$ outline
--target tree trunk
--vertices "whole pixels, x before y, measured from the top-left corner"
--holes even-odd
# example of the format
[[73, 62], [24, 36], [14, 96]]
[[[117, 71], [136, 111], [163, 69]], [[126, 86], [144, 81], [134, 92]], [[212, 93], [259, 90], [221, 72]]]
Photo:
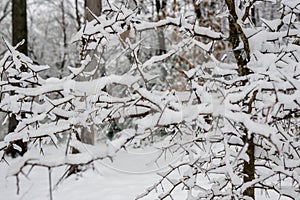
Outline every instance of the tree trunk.
[[80, 30], [81, 26], [80, 14], [79, 13], [78, 0], [75, 0], [75, 10], [77, 26], [78, 26], [77, 29], [78, 30]]
[[[102, 9], [102, 1], [100, 0], [85, 0], [85, 20], [90, 21], [91, 21], [94, 19], [93, 15], [87, 10], [89, 9], [94, 15], [99, 16], [101, 15]], [[87, 128], [83, 128], [81, 134], [81, 141], [84, 143], [90, 144], [94, 144], [95, 142], [95, 137], [94, 128], [92, 124], [89, 131]], [[88, 67], [94, 68], [98, 63], [94, 55], [95, 54], [97, 50], [89, 52], [92, 59], [90, 63], [89, 62]], [[104, 76], [105, 74], [106, 69], [105, 71], [104, 65], [103, 68], [100, 69], [100, 76]]]
[[[225, 0], [229, 11], [229, 15], [228, 19], [229, 23], [229, 40], [232, 46], [233, 52], [238, 66], [238, 70], [239, 76], [244, 76], [250, 73], [249, 69], [247, 68], [247, 64], [250, 59], [250, 50], [248, 40], [245, 35], [241, 27], [237, 22], [238, 18], [235, 8], [234, 0]], [[243, 137], [243, 141], [245, 145], [249, 145], [246, 152], [249, 158], [249, 162], [245, 161], [243, 162], [244, 183], [254, 180], [255, 176], [255, 148], [253, 135], [249, 136], [247, 130], [245, 130], [245, 136]], [[243, 194], [244, 195], [255, 199], [255, 194], [254, 185], [246, 189]], [[244, 45], [244, 49], [236, 49], [239, 45], [242, 41]], [[242, 54], [246, 51], [246, 56]], [[247, 105], [250, 106], [252, 105]]]
[[63, 73], [64, 68], [66, 63], [67, 55], [68, 42], [67, 41], [67, 25], [65, 15], [65, 9], [64, 0], [62, 0], [61, 3], [61, 18], [62, 16], [61, 21], [62, 19], [61, 23], [63, 36], [63, 51], [62, 60], [60, 66], [61, 73]]
[[253, 23], [254, 26], [258, 25], [257, 24], [257, 19], [255, 6], [253, 5], [251, 9], [251, 19]]
[[97, 16], [100, 16], [102, 11], [102, 0], [85, 0], [85, 19], [88, 21], [90, 21], [94, 19], [94, 18], [87, 9], [88, 8], [91, 12]]
[[[246, 152], [249, 158], [249, 161], [244, 161], [243, 166], [244, 179], [244, 183], [249, 182], [255, 179], [255, 148], [253, 135], [250, 136], [250, 139], [248, 135], [245, 135], [243, 139], [244, 143], [248, 145], [247, 151]], [[254, 186], [251, 186], [244, 191], [243, 195], [251, 197], [253, 199], [255, 199], [255, 193]]]
[[[27, 39], [28, 35], [27, 28], [27, 21], [26, 4], [26, 0], [12, 0], [12, 44], [15, 45], [17, 44], [24, 39], [25, 40], [24, 44], [18, 47], [18, 51], [26, 55], [28, 54], [28, 46]], [[8, 154], [12, 155], [12, 157], [16, 157], [18, 153], [19, 154], [22, 155], [26, 152], [27, 148], [27, 144], [20, 140], [15, 142], [15, 144], [21, 147], [21, 152], [20, 152], [16, 150], [11, 146], [6, 152]], [[9, 118], [8, 127], [8, 133], [13, 132], [17, 126], [18, 122], [16, 118], [16, 115], [12, 114]]]
[[[233, 52], [238, 66], [238, 72], [240, 76], [244, 76], [248, 74], [249, 74], [249, 70], [247, 67], [247, 63], [250, 59], [250, 52], [248, 40], [243, 32], [242, 28], [240, 26], [237, 21], [238, 17], [236, 13], [234, 1], [232, 0], [226, 0], [226, 3], [229, 10], [229, 15], [228, 19], [229, 23], [229, 38], [230, 42], [232, 45]], [[244, 49], [235, 49], [239, 46], [240, 40], [241, 39], [244, 45]], [[244, 56], [243, 55], [243, 50], [246, 54], [246, 57]]]
[[[167, 52], [166, 49], [165, 37], [164, 33], [163, 28], [159, 28], [157, 32], [158, 40], [158, 50], [156, 52], [157, 55], [161, 55], [166, 53]], [[156, 6], [157, 18], [158, 20], [165, 19], [166, 15], [166, 8], [167, 0], [162, 0], [162, 2], [160, 5], [160, 0], [156, 0]]]
[[200, 25], [200, 21], [202, 17], [202, 15], [199, 4], [200, 4], [200, 2], [194, 1], [193, 3], [194, 9], [195, 15], [196, 13], [196, 17], [198, 20]]
[[18, 48], [19, 49], [17, 50], [26, 55], [28, 54], [28, 47], [27, 38], [28, 34], [27, 29], [27, 21], [26, 4], [26, 0], [12, 0], [12, 44], [15, 45], [21, 41], [21, 40], [25, 39], [25, 43]]

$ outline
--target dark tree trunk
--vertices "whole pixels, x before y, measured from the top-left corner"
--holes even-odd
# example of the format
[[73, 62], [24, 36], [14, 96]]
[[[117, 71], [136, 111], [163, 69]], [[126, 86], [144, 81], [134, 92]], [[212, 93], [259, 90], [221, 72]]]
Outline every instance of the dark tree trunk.
[[[245, 174], [244, 179], [244, 183], [249, 182], [255, 179], [255, 158], [254, 156], [255, 152], [255, 148], [253, 135], [249, 136], [245, 135], [243, 139], [244, 143], [248, 145], [247, 154], [249, 157], [249, 161], [244, 161], [243, 166], [243, 173]], [[245, 190], [243, 194], [252, 198], [253, 199], [255, 199], [255, 193], [254, 186], [251, 186]]]
[[256, 18], [257, 20], [256, 16], [257, 18], [256, 14], [256, 10], [254, 6], [252, 6], [251, 11], [251, 19], [254, 25], [257, 25], [257, 21]]
[[[229, 19], [228, 17], [229, 25], [229, 40], [232, 45], [233, 52], [238, 66], [238, 72], [240, 76], [244, 76], [249, 74], [250, 72], [248, 68], [247, 69], [247, 64], [250, 59], [250, 51], [249, 44], [248, 40], [243, 31], [241, 27], [237, 22], [238, 18], [237, 13], [236, 15], [235, 5], [233, 0], [226, 0], [226, 3], [229, 10]], [[238, 47], [240, 42], [243, 42], [244, 48], [242, 49], [235, 49]], [[243, 52], [245, 52], [246, 56], [245, 57]]]
[[64, 0], [62, 0], [61, 3], [61, 22], [63, 37], [63, 52], [61, 65], [59, 67], [62, 73], [64, 68], [65, 67], [67, 56], [67, 52], [66, 52], [68, 47], [67, 36], [67, 26], [65, 14], [65, 9]]
[[[90, 21], [91, 21], [94, 19], [93, 15], [87, 10], [89, 9], [94, 15], [99, 16], [101, 15], [102, 9], [102, 0], [85, 0], [85, 20]], [[95, 137], [94, 128], [95, 127], [91, 126], [89, 131], [87, 128], [83, 128], [81, 131], [81, 141], [84, 143], [90, 144], [94, 144], [95, 142]], [[96, 52], [96, 50], [94, 51], [89, 52], [92, 58], [92, 61], [87, 65], [89, 66], [92, 68], [93, 68], [98, 64], [96, 59], [94, 56], [94, 55]], [[106, 70], [103, 65], [103, 67], [100, 70], [100, 76], [104, 76], [106, 71]]]
[[[12, 0], [12, 44], [15, 45], [17, 44], [24, 39], [25, 40], [24, 44], [18, 47], [18, 51], [26, 55], [28, 54], [28, 46], [27, 39], [28, 35], [27, 28], [27, 21], [26, 4], [26, 0]], [[19, 140], [14, 143], [22, 148], [21, 152], [20, 152], [16, 150], [11, 146], [10, 147], [6, 152], [6, 153], [12, 155], [10, 156], [15, 157], [19, 154], [22, 155], [26, 152], [27, 148], [27, 144], [20, 140]], [[13, 132], [17, 126], [18, 122], [15, 115], [13, 114], [9, 117], [8, 132], [8, 133]]]
[[194, 7], [194, 11], [198, 20], [200, 21], [202, 16], [202, 15], [199, 4], [201, 4], [196, 1], [193, 2]]
[[[165, 37], [164, 33], [163, 28], [159, 28], [157, 32], [158, 40], [158, 48], [156, 52], [157, 55], [161, 55], [166, 53], [167, 52], [166, 49]], [[163, 19], [166, 17], [166, 8], [167, 0], [162, 0], [162, 3], [160, 3], [160, 0], [156, 0], [156, 6], [157, 18], [158, 20]]]
[[[88, 9], [92, 11], [91, 12], [97, 16], [100, 16], [102, 11], [102, 0], [85, 0], [85, 8], [88, 8]], [[85, 10], [85, 19], [88, 21], [90, 21], [94, 19], [94, 18], [87, 9], [86, 9]]]
[[26, 55], [28, 54], [28, 47], [27, 38], [28, 34], [27, 29], [27, 21], [26, 4], [26, 0], [12, 0], [12, 44], [15, 45], [21, 41], [21, 40], [25, 39], [25, 43], [17, 49], [20, 51], [20, 52]]
[[[250, 59], [250, 50], [248, 40], [245, 35], [241, 27], [237, 22], [238, 18], [235, 8], [234, 0], [225, 0], [229, 11], [229, 19], [228, 17], [229, 25], [229, 40], [232, 46], [233, 51], [238, 67], [238, 72], [240, 76], [244, 76], [250, 73], [249, 69], [247, 68], [247, 64]], [[248, 131], [245, 129], [245, 135], [243, 139], [244, 144], [248, 146], [246, 152], [249, 158], [249, 161], [244, 161], [243, 165], [244, 183], [253, 181], [255, 177], [255, 147], [253, 135], [248, 135]], [[250, 186], [244, 191], [244, 195], [255, 199], [255, 193], [254, 186]], [[242, 49], [235, 49], [239, 46], [240, 42], [243, 42], [244, 48]]]

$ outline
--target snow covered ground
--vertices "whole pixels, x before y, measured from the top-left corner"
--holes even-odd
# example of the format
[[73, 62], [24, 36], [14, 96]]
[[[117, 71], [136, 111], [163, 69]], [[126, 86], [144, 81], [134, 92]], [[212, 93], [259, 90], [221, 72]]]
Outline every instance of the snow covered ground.
[[[85, 171], [78, 174], [74, 175], [63, 181], [56, 188], [55, 185], [63, 174], [66, 168], [62, 167], [56, 168], [52, 170], [53, 199], [92, 200], [92, 199], [113, 200], [135, 199], [136, 196], [144, 192], [146, 188], [152, 185], [157, 181], [159, 177], [156, 173], [164, 169], [169, 164], [174, 160], [166, 159], [159, 160], [159, 166], [150, 161], [154, 160], [159, 152], [152, 148], [150, 149], [139, 149], [128, 151], [123, 150], [118, 153], [113, 163], [109, 160], [97, 161], [93, 163], [94, 169], [91, 167]], [[10, 167], [4, 162], [0, 162], [0, 183], [1, 199], [15, 200], [19, 199], [26, 200], [38, 200], [49, 199], [49, 174], [47, 168], [35, 167], [30, 173], [28, 177], [20, 176], [20, 190], [19, 195], [16, 194], [17, 190], [15, 177], [7, 177], [7, 171]], [[158, 194], [153, 194], [143, 199], [155, 199]], [[184, 198], [186, 192], [182, 192], [178, 197]], [[8, 159], [9, 164], [14, 160]], [[25, 173], [30, 170], [27, 167]]]
[[[179, 159], [176, 155], [166, 157], [167, 159], [159, 160], [158, 165], [152, 162], [159, 152], [152, 148], [145, 148], [141, 149], [133, 149], [126, 151], [123, 150], [118, 153], [113, 164], [110, 160], [97, 161], [93, 163], [94, 169], [91, 167], [85, 171], [71, 176], [67, 179], [63, 181], [56, 188], [55, 185], [63, 174], [66, 168], [62, 167], [56, 168], [52, 170], [53, 200], [60, 200], [66, 199], [79, 200], [133, 200], [140, 194], [144, 192], [146, 188], [153, 185], [159, 178], [157, 172], [162, 171], [171, 163]], [[35, 167], [30, 173], [28, 177], [20, 176], [20, 192], [17, 196], [16, 177], [6, 177], [9, 166], [4, 162], [0, 162], [0, 190], [1, 194], [0, 199], [15, 200], [49, 200], [49, 177], [48, 169], [40, 167]], [[174, 197], [181, 200], [186, 199], [186, 191], [176, 191]], [[157, 199], [158, 194], [153, 193], [143, 199], [150, 200]], [[265, 195], [258, 194], [258, 200], [270, 199], [276, 197], [272, 194], [269, 199]], [[13, 163], [13, 160], [8, 159], [8, 162]], [[25, 173], [30, 169], [27, 167]]]

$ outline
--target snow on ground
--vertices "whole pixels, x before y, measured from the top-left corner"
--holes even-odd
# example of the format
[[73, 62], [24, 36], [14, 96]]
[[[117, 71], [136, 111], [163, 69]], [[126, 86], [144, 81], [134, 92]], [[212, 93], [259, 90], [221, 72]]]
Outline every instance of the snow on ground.
[[[91, 167], [85, 171], [72, 176], [65, 180], [56, 187], [53, 192], [53, 199], [91, 200], [95, 199], [108, 200], [118, 200], [135, 199], [136, 196], [144, 192], [146, 188], [152, 185], [157, 181], [159, 177], [156, 173], [165, 169], [168, 164], [177, 161], [173, 159], [159, 160], [159, 166], [152, 162], [159, 152], [155, 149], [151, 148], [142, 149], [134, 149], [125, 151], [123, 150], [118, 153], [113, 163], [109, 160], [97, 161], [93, 163], [94, 169]], [[38, 200], [49, 199], [49, 182], [48, 169], [40, 167], [36, 167], [32, 170], [27, 178], [20, 176], [20, 191], [19, 195], [16, 194], [17, 190], [15, 177], [6, 177], [9, 166], [4, 162], [0, 162], [0, 191], [1, 195], [0, 199], [4, 198], [10, 200], [15, 200], [19, 199], [26, 200]], [[66, 167], [60, 167], [52, 170], [52, 182], [54, 186], [65, 171]], [[155, 199], [158, 195], [153, 194], [145, 199]], [[175, 195], [184, 199], [185, 192]], [[13, 162], [13, 159], [8, 159], [8, 162]], [[30, 169], [27, 167], [25, 173]]]
[[[176, 162], [179, 158], [177, 155], [167, 155], [165, 159], [159, 160], [158, 165], [151, 162], [160, 152], [153, 148], [148, 147], [140, 149], [123, 150], [118, 153], [113, 163], [109, 160], [97, 161], [93, 163], [94, 169], [90, 166], [87, 170], [76, 175], [73, 175], [59, 184], [58, 187], [53, 187], [64, 173], [65, 167], [56, 168], [52, 170], [53, 200], [59, 200], [69, 199], [76, 200], [133, 200], [138, 195], [143, 193], [147, 187], [152, 186], [160, 177], [155, 173], [165, 170], [168, 164]], [[20, 176], [20, 191], [19, 195], [15, 194], [17, 190], [15, 177], [6, 177], [8, 166], [5, 162], [0, 162], [0, 199], [13, 200], [49, 200], [49, 182], [48, 169], [40, 167], [36, 167], [32, 170], [27, 178]], [[258, 193], [258, 200], [279, 199], [270, 192], [270, 199], [263, 194]], [[186, 199], [186, 191], [176, 192], [174, 197], [181, 200]], [[144, 200], [150, 200], [157, 199], [157, 194], [152, 193]], [[8, 158], [9, 163], [14, 161]], [[26, 173], [29, 169], [28, 167], [25, 171]]]

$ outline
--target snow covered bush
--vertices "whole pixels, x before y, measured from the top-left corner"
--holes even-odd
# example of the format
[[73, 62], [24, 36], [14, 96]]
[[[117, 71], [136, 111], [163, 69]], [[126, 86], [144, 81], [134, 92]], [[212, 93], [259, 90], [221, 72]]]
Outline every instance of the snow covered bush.
[[[299, 138], [300, 94], [299, 70], [300, 48], [299, 44], [300, 32], [299, 16], [300, 4], [295, 0], [282, 0], [280, 9], [281, 15], [276, 19], [264, 19], [261, 27], [255, 26], [250, 19], [250, 9], [256, 1], [244, 1], [224, 0], [225, 9], [218, 14], [220, 18], [227, 18], [228, 33], [221, 33], [199, 25], [191, 15], [183, 15], [176, 17], [167, 17], [158, 21], [150, 21], [138, 8], [130, 9], [124, 5], [108, 3], [101, 16], [88, 23], [73, 37], [73, 41], [81, 41], [81, 65], [78, 69], [69, 67], [71, 74], [60, 79], [55, 78], [43, 79], [37, 73], [47, 67], [33, 65], [30, 59], [17, 52], [14, 47], [8, 46], [8, 51], [1, 61], [1, 110], [17, 116], [19, 123], [15, 131], [8, 134], [0, 145], [2, 159], [8, 146], [18, 147], [14, 142], [18, 140], [27, 141], [32, 147], [51, 142], [64, 151], [53, 154], [38, 155], [28, 152], [11, 167], [10, 175], [19, 176], [25, 166], [42, 166], [50, 168], [64, 165], [75, 166], [88, 164], [98, 159], [111, 158], [116, 151], [135, 141], [143, 140], [152, 136], [159, 130], [163, 130], [165, 134], [161, 152], [180, 152], [181, 160], [170, 165], [168, 170], [160, 173], [161, 179], [136, 199], [141, 199], [152, 193], [158, 192], [158, 199], [176, 199], [176, 190], [187, 190], [187, 199], [255, 199], [255, 192], [262, 191], [274, 193], [294, 200], [299, 196], [300, 172]], [[90, 130], [113, 121], [123, 122], [130, 121], [126, 128], [115, 134], [112, 141], [107, 143], [107, 150], [102, 150], [92, 145], [83, 144], [80, 140], [79, 134], [82, 126]], [[143, 56], [143, 41], [149, 30], [155, 30], [163, 27], [181, 32], [175, 43], [171, 44], [162, 55]], [[114, 59], [128, 59], [128, 67], [118, 74], [111, 73], [99, 78], [92, 78], [104, 61], [96, 50], [120, 46], [123, 50]], [[181, 66], [176, 68], [184, 87], [174, 87], [171, 80], [175, 79], [167, 68], [165, 81], [160, 82], [161, 86], [156, 84], [162, 68], [171, 63], [179, 57], [189, 65], [191, 69], [186, 69]], [[216, 41], [227, 42], [232, 48], [233, 60], [218, 60], [213, 54]], [[187, 50], [196, 48], [200, 49], [209, 58], [208, 62], [199, 63], [186, 56]], [[59, 143], [57, 138], [66, 134], [66, 139]], [[109, 68], [112, 62], [105, 62], [105, 67]], [[71, 148], [75, 148], [79, 153], [73, 154]], [[81, 80], [79, 75], [91, 80]]]

